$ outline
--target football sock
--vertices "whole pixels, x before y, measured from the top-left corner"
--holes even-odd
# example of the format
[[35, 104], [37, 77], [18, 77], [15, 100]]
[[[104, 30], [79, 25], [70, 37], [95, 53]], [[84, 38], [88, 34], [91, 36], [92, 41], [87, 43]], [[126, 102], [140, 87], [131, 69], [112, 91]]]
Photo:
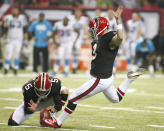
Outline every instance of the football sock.
[[15, 59], [14, 62], [14, 68], [16, 71], [19, 67], [19, 62], [20, 64], [19, 59]]
[[[128, 88], [132, 81], [133, 83], [134, 79], [129, 79], [127, 78], [126, 80], [122, 82], [122, 83], [119, 87], [118, 89], [117, 87], [117, 94], [120, 94], [118, 96], [120, 97], [118, 98], [123, 97], [126, 92]], [[121, 98], [121, 99], [122, 99], [123, 98]]]
[[64, 71], [67, 72], [69, 71], [69, 60], [67, 59], [66, 58], [65, 63]]
[[62, 106], [64, 106], [68, 98], [68, 94], [61, 94], [61, 98]]
[[4, 68], [8, 70], [9, 70], [10, 64], [10, 60], [7, 60], [6, 58]]
[[57, 60], [55, 65], [54, 66], [53, 70], [55, 71], [53, 72], [58, 72], [60, 65], [61, 61], [59, 60]]
[[66, 120], [69, 116], [71, 114], [68, 113], [64, 110], [60, 116], [56, 119], [59, 126], [60, 125], [65, 121], [63, 120]]
[[77, 104], [75, 104], [69, 101], [67, 105], [67, 107], [65, 107], [64, 111], [62, 113], [57, 119], [58, 126], [59, 125], [61, 125], [69, 116], [75, 109]]
[[132, 64], [132, 59], [130, 58], [128, 58], [127, 61], [129, 65]]
[[148, 70], [149, 68], [150, 75], [153, 76], [154, 74], [154, 69], [153, 65], [149, 65]]
[[77, 69], [78, 65], [78, 59], [76, 58], [74, 58], [73, 63], [72, 67], [73, 65], [73, 69]]

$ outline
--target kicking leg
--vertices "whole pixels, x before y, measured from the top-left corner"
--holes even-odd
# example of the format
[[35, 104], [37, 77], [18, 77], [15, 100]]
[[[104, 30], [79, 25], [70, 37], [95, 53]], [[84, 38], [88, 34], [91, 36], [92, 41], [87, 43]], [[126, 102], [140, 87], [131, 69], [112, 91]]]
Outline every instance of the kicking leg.
[[113, 103], [117, 103], [121, 101], [129, 86], [132, 82], [145, 72], [145, 69], [141, 68], [137, 69], [139, 70], [134, 71], [130, 71], [128, 72], [126, 80], [124, 80], [120, 86], [118, 87], [120, 88], [115, 89], [113, 85], [110, 86], [110, 87], [103, 91], [104, 94], [108, 99], [109, 100]]
[[127, 75], [127, 79], [122, 82], [122, 83], [117, 90], [115, 89], [113, 85], [108, 88], [107, 89], [103, 91], [104, 94], [111, 102], [116, 103], [117, 103], [121, 101], [129, 86], [132, 82], [145, 72], [145, 69], [141, 68], [137, 69], [139, 70], [133, 71], [129, 71]]

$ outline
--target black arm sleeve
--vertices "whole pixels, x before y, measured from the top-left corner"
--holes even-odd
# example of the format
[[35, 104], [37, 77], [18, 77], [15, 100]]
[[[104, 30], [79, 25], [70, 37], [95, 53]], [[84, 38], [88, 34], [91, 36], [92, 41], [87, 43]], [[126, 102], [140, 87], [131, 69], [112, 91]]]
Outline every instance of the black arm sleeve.
[[31, 101], [30, 100], [27, 93], [25, 92], [23, 93], [24, 97], [24, 112], [27, 114], [32, 114], [34, 112], [30, 111], [31, 110], [27, 107], [29, 107], [29, 104], [27, 104]]
[[55, 105], [54, 108], [58, 111], [60, 111], [62, 108], [61, 97], [62, 96], [58, 95], [54, 98]]
[[[25, 84], [22, 89], [24, 98], [24, 110], [26, 114], [32, 114], [33, 112], [29, 110], [28, 106], [29, 108], [29, 104], [27, 104], [31, 101], [29, 100], [32, 100], [36, 103], [38, 99], [38, 98], [35, 94], [32, 84], [30, 82], [26, 84]], [[28, 84], [30, 84], [32, 85], [28, 88], [27, 89]]]

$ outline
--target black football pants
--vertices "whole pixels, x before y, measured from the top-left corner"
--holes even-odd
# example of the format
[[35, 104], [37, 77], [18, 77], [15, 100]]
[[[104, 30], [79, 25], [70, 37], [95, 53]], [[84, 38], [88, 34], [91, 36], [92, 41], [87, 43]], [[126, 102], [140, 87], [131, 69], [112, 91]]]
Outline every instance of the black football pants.
[[[33, 56], [33, 70], [34, 72], [38, 72], [37, 68], [39, 64], [42, 64], [42, 68], [43, 72], [47, 72], [48, 70], [48, 47], [42, 48], [40, 48], [34, 47]], [[40, 55], [41, 53], [41, 57], [40, 59]]]

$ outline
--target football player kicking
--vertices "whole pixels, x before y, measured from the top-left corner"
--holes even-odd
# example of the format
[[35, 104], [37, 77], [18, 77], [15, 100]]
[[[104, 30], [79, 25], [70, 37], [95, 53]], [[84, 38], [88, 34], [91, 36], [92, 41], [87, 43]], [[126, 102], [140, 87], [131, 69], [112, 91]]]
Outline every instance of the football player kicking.
[[[48, 124], [50, 126], [56, 128], [60, 128], [64, 122], [75, 109], [79, 101], [85, 99], [94, 95], [98, 93], [103, 92], [107, 99], [113, 103], [117, 103], [121, 101], [128, 88], [129, 85], [144, 72], [144, 69], [139, 69], [135, 71], [129, 71], [127, 75], [127, 79], [118, 87], [120, 88], [115, 89], [113, 85], [113, 77], [112, 75], [113, 63], [117, 54], [118, 50], [123, 38], [123, 33], [122, 26], [120, 23], [120, 19], [123, 9], [120, 5], [116, 12], [113, 11], [114, 16], [116, 20], [117, 26], [117, 30], [116, 32], [112, 31], [108, 32], [108, 28], [110, 28], [109, 24], [106, 18], [102, 17], [94, 17], [94, 18], [90, 20], [89, 25], [91, 34], [93, 39], [94, 39], [92, 43], [91, 42], [92, 48], [92, 53], [93, 59], [91, 63], [91, 68], [90, 73], [92, 77], [89, 81], [84, 84], [79, 88], [72, 94], [70, 96], [69, 101], [66, 107], [62, 113], [59, 117], [53, 120], [51, 119], [45, 119], [44, 117], [44, 122]], [[97, 37], [98, 39], [95, 38]]]
[[20, 124], [24, 121], [28, 119], [31, 115], [37, 111], [39, 111], [44, 108], [55, 114], [57, 112], [61, 110], [62, 106], [63, 105], [64, 105], [67, 100], [68, 94], [68, 89], [63, 86], [61, 86], [61, 82], [59, 79], [51, 77], [46, 73], [40, 73], [35, 79], [31, 80], [24, 85], [22, 89], [24, 98], [24, 102], [11, 114], [9, 119], [8, 121], [8, 125], [13, 126], [19, 125]]

